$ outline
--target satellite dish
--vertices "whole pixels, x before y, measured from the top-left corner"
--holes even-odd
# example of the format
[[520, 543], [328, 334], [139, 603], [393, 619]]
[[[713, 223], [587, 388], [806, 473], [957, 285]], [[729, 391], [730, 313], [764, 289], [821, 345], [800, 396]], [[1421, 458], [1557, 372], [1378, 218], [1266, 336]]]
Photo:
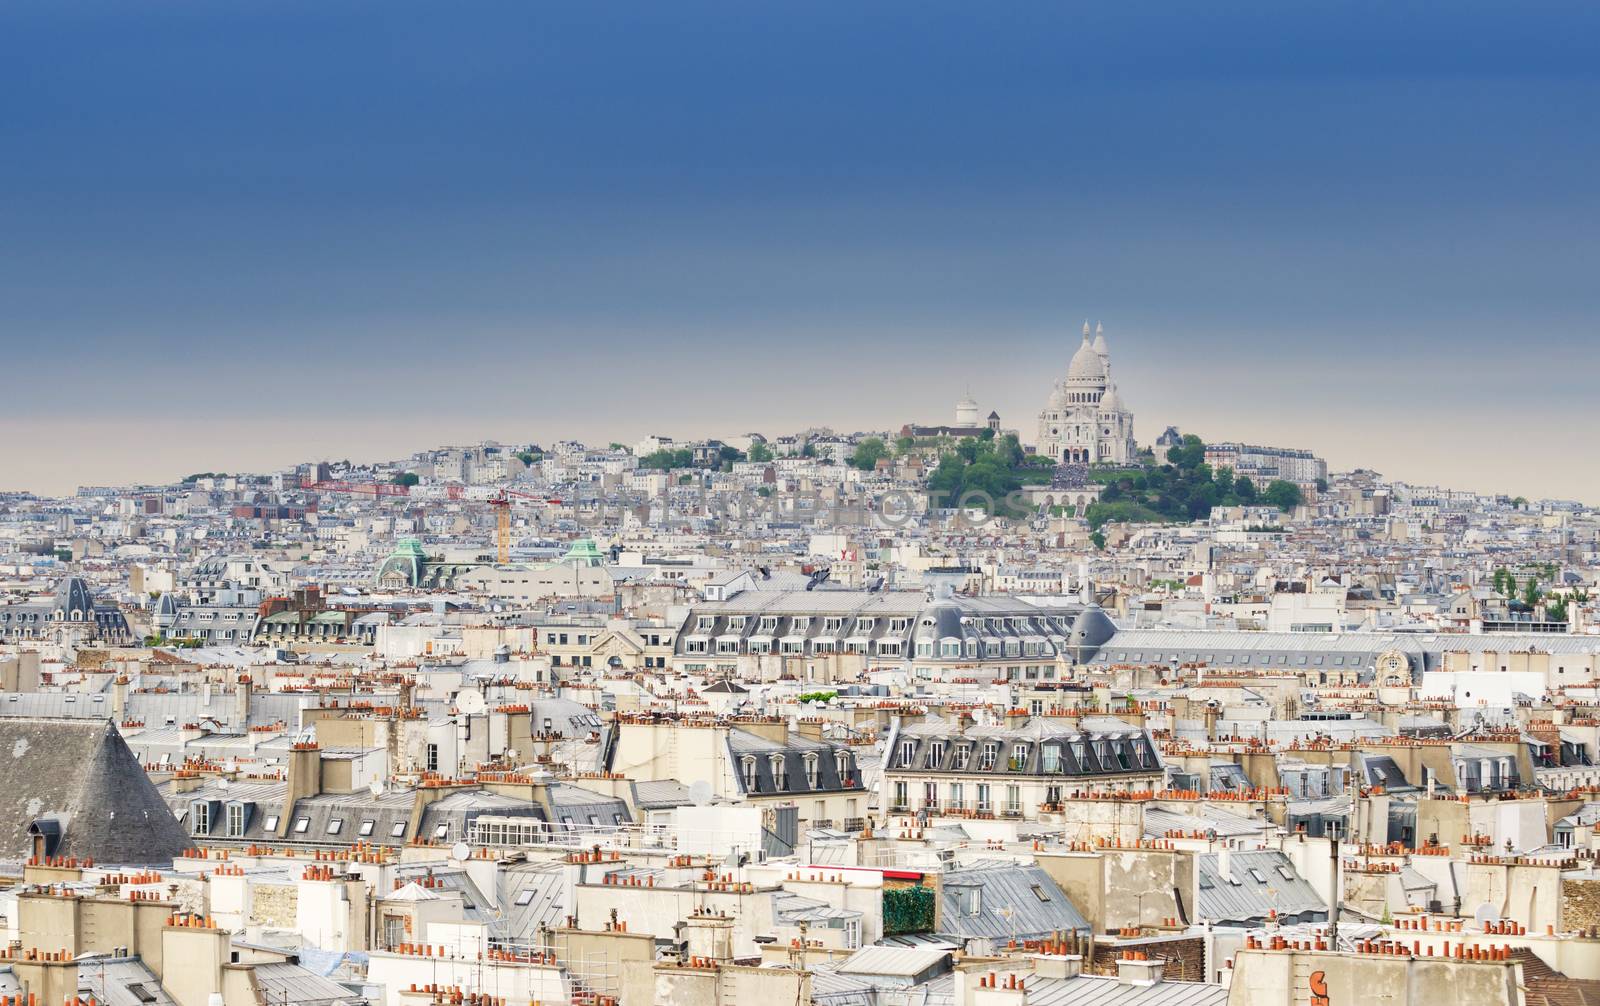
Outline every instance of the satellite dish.
[[1500, 913], [1490, 904], [1486, 902], [1479, 906], [1474, 912], [1474, 920], [1480, 927], [1487, 923], [1499, 922], [1500, 918]]
[[696, 780], [689, 788], [689, 795], [693, 805], [702, 807], [709, 805], [714, 795], [711, 785], [706, 780]]
[[219, 778], [217, 782], [218, 788], [225, 791], [229, 788], [230, 782], [225, 778]]
[[377, 797], [382, 795], [385, 789], [383, 780], [375, 779], [369, 783], [368, 789], [372, 796]]
[[466, 861], [470, 856], [471, 850], [467, 843], [459, 841], [452, 846], [451, 853], [452, 858], [458, 861]]

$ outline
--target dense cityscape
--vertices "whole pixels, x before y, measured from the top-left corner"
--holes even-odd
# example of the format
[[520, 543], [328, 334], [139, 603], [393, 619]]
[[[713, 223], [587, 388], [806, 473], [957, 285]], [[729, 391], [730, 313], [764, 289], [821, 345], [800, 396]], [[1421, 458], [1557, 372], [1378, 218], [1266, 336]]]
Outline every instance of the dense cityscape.
[[824, 427], [678, 441], [669, 428], [633, 444], [538, 440], [435, 447], [383, 461], [308, 461], [276, 472], [196, 472], [171, 485], [87, 486], [62, 499], [15, 491], [0, 498], [0, 725], [10, 882], [0, 893], [7, 1001], [185, 1005], [817, 1002], [845, 1006], [1377, 1002], [1366, 990], [1432, 986], [1469, 1003], [1589, 1002], [1600, 986], [1599, 508], [1410, 484], [1370, 470], [1333, 471], [1309, 448], [1223, 440], [1234, 432], [1136, 429], [1137, 388], [1118, 388], [1105, 329], [1067, 335], [1037, 416], [1005, 418], [963, 395], [946, 421], [846, 433]]

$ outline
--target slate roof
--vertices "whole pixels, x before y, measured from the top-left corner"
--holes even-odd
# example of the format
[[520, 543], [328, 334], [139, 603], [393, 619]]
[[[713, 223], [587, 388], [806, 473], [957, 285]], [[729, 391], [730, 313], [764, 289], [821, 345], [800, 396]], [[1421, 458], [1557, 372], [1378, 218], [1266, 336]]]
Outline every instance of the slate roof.
[[52, 817], [62, 837], [51, 854], [93, 859], [106, 864], [167, 864], [191, 843], [111, 721], [0, 717], [0, 856], [28, 857], [34, 851], [29, 827]]

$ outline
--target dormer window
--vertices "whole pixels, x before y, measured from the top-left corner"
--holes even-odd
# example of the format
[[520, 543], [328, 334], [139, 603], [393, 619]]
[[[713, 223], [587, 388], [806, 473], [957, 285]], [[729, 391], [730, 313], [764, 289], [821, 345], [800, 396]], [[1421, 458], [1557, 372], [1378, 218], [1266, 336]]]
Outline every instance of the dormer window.
[[938, 768], [942, 766], [944, 760], [946, 745], [943, 740], [933, 741], [929, 746], [926, 767], [931, 768]]
[[850, 779], [851, 771], [850, 767], [851, 757], [848, 751], [840, 750], [835, 753], [836, 769], [837, 774], [841, 782], [846, 782]]
[[745, 791], [751, 793], [758, 792], [759, 782], [756, 759], [752, 756], [746, 756], [741, 763], [741, 768]]
[[1041, 757], [1040, 770], [1045, 773], [1056, 773], [1061, 771], [1061, 760], [1060, 756], [1061, 750], [1058, 744], [1048, 743], [1041, 746]]
[[1018, 743], [1014, 745], [1011, 755], [1011, 767], [1015, 770], [1019, 770], [1025, 767], [1028, 758], [1030, 746], [1026, 743]]
[[964, 771], [968, 766], [970, 760], [971, 750], [971, 745], [967, 743], [960, 743], [955, 747], [953, 769], [957, 771]]
[[820, 758], [815, 754], [807, 754], [804, 758], [804, 764], [808, 789], [817, 789], [820, 785]]
[[210, 801], [191, 801], [190, 810], [190, 820], [191, 834], [198, 836], [205, 836], [210, 834], [211, 828], [211, 818]]
[[1000, 744], [996, 741], [989, 741], [984, 744], [981, 754], [979, 767], [981, 771], [991, 771], [997, 764]]
[[901, 742], [900, 747], [900, 764], [905, 767], [910, 767], [915, 754], [916, 746], [916, 741], [907, 739]]
[[788, 790], [787, 761], [783, 754], [774, 754], [770, 756], [771, 772], [775, 782], [775, 787], [779, 792]]

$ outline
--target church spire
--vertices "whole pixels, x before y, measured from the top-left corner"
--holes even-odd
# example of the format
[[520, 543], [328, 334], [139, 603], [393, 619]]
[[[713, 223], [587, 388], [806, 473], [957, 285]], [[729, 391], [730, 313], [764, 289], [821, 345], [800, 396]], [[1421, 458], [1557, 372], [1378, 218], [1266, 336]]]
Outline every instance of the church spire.
[[1086, 319], [1084, 322], [1082, 332], [1084, 340], [1088, 341], [1091, 335], [1091, 329], [1089, 321]]

